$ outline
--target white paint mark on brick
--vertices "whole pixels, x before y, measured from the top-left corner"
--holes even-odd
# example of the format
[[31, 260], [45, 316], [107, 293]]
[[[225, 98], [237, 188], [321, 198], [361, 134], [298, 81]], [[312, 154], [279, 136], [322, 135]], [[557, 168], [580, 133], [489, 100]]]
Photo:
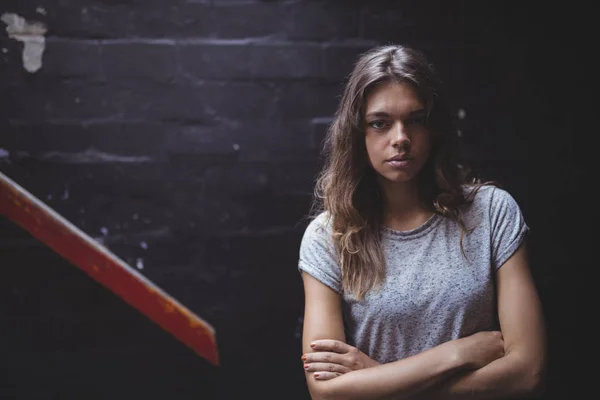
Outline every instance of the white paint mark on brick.
[[237, 144], [233, 144], [233, 148], [236, 152], [237, 151], [240, 149], [240, 146]]
[[144, 249], [145, 250], [147, 250], [148, 246], [146, 242], [142, 241], [141, 243], [140, 241], [140, 247]]
[[139, 217], [140, 216], [136, 213], [135, 212], [132, 216], [133, 221], [134, 220], [137, 220]]
[[144, 267], [143, 260], [142, 258], [138, 258], [136, 261], [136, 267], [140, 270], [142, 270]]
[[46, 15], [46, 11], [42, 6], [38, 6], [36, 9], [36, 12], [42, 15]]
[[47, 30], [45, 25], [38, 21], [27, 21], [22, 17], [14, 13], [4, 13], [0, 18], [7, 26], [6, 30], [10, 38], [23, 42], [24, 46], [22, 56], [23, 66], [28, 72], [33, 73], [40, 69], [42, 65], [42, 57], [45, 47], [45, 39], [44, 35]]
[[0, 161], [8, 161], [10, 156], [10, 152], [2, 148], [0, 148]]
[[101, 226], [100, 231], [104, 236], [108, 235], [108, 231], [109, 232], [107, 228], [106, 227], [102, 227]]
[[459, 128], [459, 130], [457, 130], [457, 133], [458, 137], [462, 137], [462, 132]]
[[70, 196], [70, 193], [68, 185], [67, 186], [66, 184], [65, 189], [61, 198], [63, 200], [68, 200]]
[[53, 199], [53, 195], [51, 193], [47, 195], [47, 200], [52, 200]]
[[458, 118], [462, 120], [463, 119], [466, 117], [466, 111], [464, 109], [460, 108], [458, 111]]
[[8, 51], [8, 49], [6, 48], [2, 48], [2, 52], [6, 54]]

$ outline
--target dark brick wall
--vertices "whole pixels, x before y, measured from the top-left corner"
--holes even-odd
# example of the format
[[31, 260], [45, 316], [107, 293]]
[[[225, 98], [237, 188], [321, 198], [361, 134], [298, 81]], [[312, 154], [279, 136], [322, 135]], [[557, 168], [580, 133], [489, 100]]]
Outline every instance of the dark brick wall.
[[[216, 327], [223, 366], [215, 370], [118, 298], [8, 222], [0, 219], [0, 247], [3, 276], [0, 282], [0, 306], [3, 328], [0, 332], [0, 398], [30, 399], [155, 398], [308, 398], [300, 365], [300, 332], [303, 303], [301, 281], [296, 269], [298, 245], [306, 222], [319, 145], [354, 57], [374, 44], [397, 42], [418, 46], [436, 63], [453, 101], [453, 110], [467, 112], [461, 122], [464, 152], [473, 167], [487, 178], [499, 180], [518, 200], [532, 229], [532, 265], [548, 316], [552, 349], [551, 394], [568, 398], [579, 389], [575, 373], [568, 368], [578, 357], [571, 326], [578, 320], [580, 282], [569, 271], [586, 272], [592, 265], [578, 253], [578, 242], [567, 233], [582, 227], [556, 210], [572, 207], [579, 170], [573, 150], [575, 107], [561, 100], [578, 95], [576, 85], [548, 85], [567, 67], [572, 30], [562, 28], [571, 18], [564, 10], [536, 7], [534, 3], [494, 6], [462, 1], [397, 2], [373, 1], [158, 1], [154, 0], [4, 1], [0, 8], [48, 25], [42, 69], [28, 74], [21, 64], [21, 43], [8, 38], [2, 25], [0, 64], [0, 169]], [[548, 155], [570, 161], [548, 174], [544, 166]], [[558, 47], [563, 57], [552, 56]]]

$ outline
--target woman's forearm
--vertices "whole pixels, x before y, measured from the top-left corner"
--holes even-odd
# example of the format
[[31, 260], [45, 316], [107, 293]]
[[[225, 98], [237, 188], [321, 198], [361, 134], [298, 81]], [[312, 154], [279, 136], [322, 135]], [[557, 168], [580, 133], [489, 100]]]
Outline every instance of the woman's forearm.
[[423, 394], [422, 399], [433, 400], [459, 400], [463, 399], [476, 400], [506, 399], [535, 396], [542, 390], [543, 380], [543, 366], [529, 364], [517, 353], [511, 353], [479, 369], [456, 375], [444, 383]]
[[331, 380], [319, 382], [313, 382], [311, 393], [314, 400], [342, 399], [347, 400], [370, 399], [404, 399], [413, 397], [457, 373], [462, 371], [466, 368], [466, 364], [460, 357], [453, 343], [448, 342], [424, 352], [398, 361], [350, 372]]

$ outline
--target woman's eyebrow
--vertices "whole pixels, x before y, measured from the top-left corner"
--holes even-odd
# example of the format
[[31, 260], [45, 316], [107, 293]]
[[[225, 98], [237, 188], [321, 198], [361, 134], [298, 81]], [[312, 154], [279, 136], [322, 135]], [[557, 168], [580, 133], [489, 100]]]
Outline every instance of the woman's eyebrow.
[[[390, 117], [390, 114], [384, 111], [373, 111], [366, 114], [366, 118], [375, 117]], [[426, 114], [426, 110], [423, 108], [419, 108], [408, 113], [408, 117], [423, 116]]]

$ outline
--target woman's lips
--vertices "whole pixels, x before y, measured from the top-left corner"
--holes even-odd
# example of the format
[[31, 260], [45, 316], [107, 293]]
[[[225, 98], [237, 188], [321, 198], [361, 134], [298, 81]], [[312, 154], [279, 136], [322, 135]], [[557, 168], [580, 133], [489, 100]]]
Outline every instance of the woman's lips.
[[407, 154], [399, 154], [385, 161], [393, 167], [397, 167], [400, 168], [408, 166], [411, 163], [412, 157]]
[[393, 167], [400, 168], [408, 166], [411, 162], [413, 160], [406, 158], [404, 159], [393, 159], [386, 161], [387, 163]]

